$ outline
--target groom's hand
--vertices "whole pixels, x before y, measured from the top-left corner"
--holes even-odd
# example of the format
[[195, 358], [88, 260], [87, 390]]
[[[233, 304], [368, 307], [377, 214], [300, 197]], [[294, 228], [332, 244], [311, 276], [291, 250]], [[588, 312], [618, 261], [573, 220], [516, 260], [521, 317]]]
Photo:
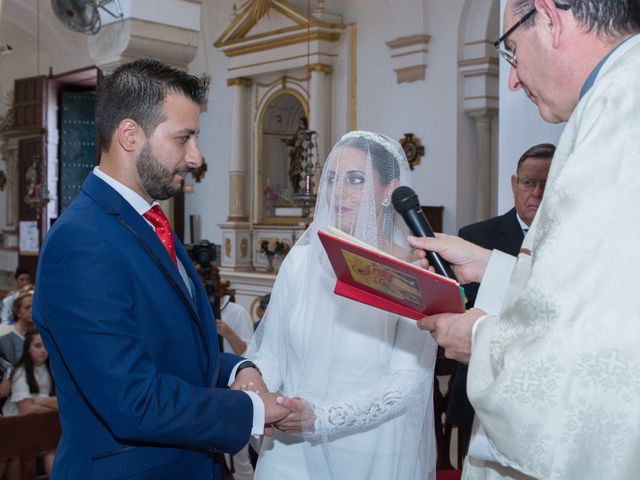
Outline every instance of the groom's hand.
[[312, 430], [315, 423], [315, 417], [312, 406], [305, 400], [298, 397], [283, 397], [281, 396], [277, 398], [277, 403], [282, 406], [287, 408], [291, 412], [286, 417], [274, 424], [274, 427], [283, 431], [288, 431], [299, 432], [303, 430]]
[[270, 393], [266, 392], [264, 393], [259, 393], [265, 407], [265, 424], [268, 425], [275, 424], [288, 416], [291, 412], [288, 408], [278, 403], [276, 398], [280, 398], [280, 395], [276, 393]]
[[233, 390], [247, 390], [254, 391], [257, 393], [266, 393], [269, 391], [260, 373], [255, 368], [245, 368], [238, 372], [234, 381], [230, 388]]

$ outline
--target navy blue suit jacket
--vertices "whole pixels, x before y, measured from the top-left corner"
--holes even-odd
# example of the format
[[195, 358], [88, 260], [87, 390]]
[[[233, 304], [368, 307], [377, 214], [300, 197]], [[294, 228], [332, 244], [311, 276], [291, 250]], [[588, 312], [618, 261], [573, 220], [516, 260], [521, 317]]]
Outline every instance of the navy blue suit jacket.
[[[475, 244], [488, 249], [496, 249], [514, 256], [518, 255], [524, 236], [514, 207], [505, 214], [466, 226], [460, 229], [459, 236]], [[474, 411], [468, 399], [466, 392], [467, 365], [458, 364], [447, 411], [447, 422], [456, 424], [463, 429], [470, 430], [473, 422]], [[464, 286], [466, 295], [468, 300], [467, 307], [471, 308], [474, 304], [479, 286], [478, 282]]]
[[60, 410], [62, 435], [57, 451], [53, 472], [53, 479], [202, 479], [219, 478], [219, 469], [213, 459], [213, 453], [224, 451], [234, 453], [244, 446], [250, 437], [253, 415], [252, 401], [244, 392], [225, 390], [232, 369], [241, 357], [218, 352], [215, 324], [207, 296], [184, 248], [174, 234], [177, 256], [190, 276], [192, 295], [152, 228], [115, 190], [91, 173], [83, 184], [82, 191], [56, 222], [46, 238], [38, 266], [34, 316], [50, 356]]

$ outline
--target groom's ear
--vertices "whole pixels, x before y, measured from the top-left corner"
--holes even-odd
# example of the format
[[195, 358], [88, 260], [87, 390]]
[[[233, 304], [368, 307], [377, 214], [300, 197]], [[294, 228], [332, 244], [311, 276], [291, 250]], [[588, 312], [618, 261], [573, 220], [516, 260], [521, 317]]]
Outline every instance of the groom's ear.
[[145, 134], [137, 122], [129, 118], [124, 118], [118, 125], [115, 134], [117, 141], [123, 150], [127, 152], [131, 152], [139, 148], [139, 143], [143, 138], [140, 136]]

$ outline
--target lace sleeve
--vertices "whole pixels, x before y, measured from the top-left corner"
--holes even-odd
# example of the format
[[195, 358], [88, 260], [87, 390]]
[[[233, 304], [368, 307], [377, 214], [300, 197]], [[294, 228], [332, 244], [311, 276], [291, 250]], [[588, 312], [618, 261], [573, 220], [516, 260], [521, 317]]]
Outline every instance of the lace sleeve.
[[425, 409], [427, 398], [432, 395], [433, 375], [436, 347], [431, 337], [416, 332], [415, 322], [399, 318], [398, 333], [388, 372], [380, 376], [368, 386], [341, 397], [318, 401], [309, 398], [315, 419], [313, 423], [313, 432], [305, 432], [305, 436], [310, 438], [339, 437], [368, 429], [385, 422], [414, 408]]
[[431, 391], [431, 386], [426, 375], [419, 375], [415, 372], [396, 372], [382, 378], [374, 385], [353, 395], [348, 398], [338, 399], [325, 403], [313, 403], [315, 422], [313, 435], [320, 437], [331, 437], [342, 436], [361, 431], [382, 423], [404, 412], [411, 405], [424, 404], [420, 401]]

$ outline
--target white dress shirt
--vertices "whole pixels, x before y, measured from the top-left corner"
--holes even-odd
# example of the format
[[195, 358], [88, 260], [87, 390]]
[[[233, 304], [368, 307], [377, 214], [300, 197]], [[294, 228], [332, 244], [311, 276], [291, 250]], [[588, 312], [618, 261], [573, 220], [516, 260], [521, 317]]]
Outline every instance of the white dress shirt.
[[[155, 205], [159, 203], [155, 201], [150, 204], [141, 196], [136, 192], [102, 171], [97, 165], [92, 171], [96, 176], [105, 182], [123, 197], [132, 207], [136, 212], [142, 216]], [[262, 400], [255, 392], [246, 392], [251, 399], [253, 404], [253, 414], [252, 435], [260, 435], [264, 433], [265, 408]], [[178, 257], [178, 268], [181, 276], [186, 285], [189, 292], [193, 292], [190, 278]], [[238, 365], [243, 362], [239, 362], [232, 371], [229, 382], [229, 386], [233, 383]], [[150, 227], [155, 229], [151, 223], [143, 217]]]

